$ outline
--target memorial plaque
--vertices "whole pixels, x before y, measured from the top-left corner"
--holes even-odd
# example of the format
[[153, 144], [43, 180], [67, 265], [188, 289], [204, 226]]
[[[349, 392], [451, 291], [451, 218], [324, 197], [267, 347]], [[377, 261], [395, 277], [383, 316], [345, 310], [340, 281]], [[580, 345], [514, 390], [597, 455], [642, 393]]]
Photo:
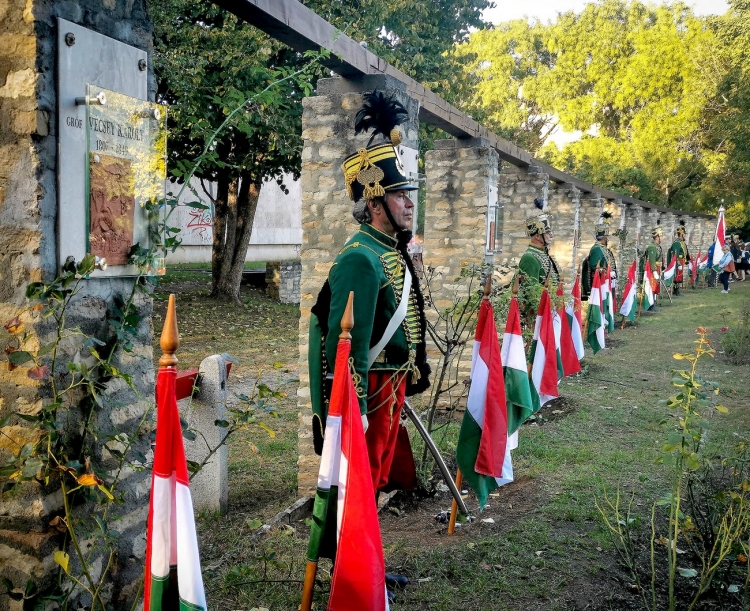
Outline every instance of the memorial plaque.
[[164, 199], [166, 173], [166, 111], [164, 107], [89, 84], [86, 91], [87, 108], [86, 129], [88, 144], [88, 162], [87, 251], [106, 259], [108, 266], [124, 266], [128, 264], [128, 253], [135, 243], [144, 248], [149, 248], [154, 228], [149, 226], [156, 221], [149, 205]]
[[[152, 127], [141, 133], [142, 127], [150, 119], [126, 116], [115, 95], [122, 95], [136, 102], [142, 115], [155, 106], [147, 102], [149, 77], [147, 52], [123, 43], [63, 19], [57, 19], [58, 158], [58, 200], [57, 231], [58, 261], [61, 266], [69, 255], [79, 262], [87, 252], [110, 251], [107, 271], [95, 271], [93, 277], [133, 275], [140, 272], [135, 267], [118, 263], [122, 257], [115, 252], [127, 242], [133, 243], [148, 239], [148, 229], [142, 204], [157, 193], [163, 193], [163, 184], [156, 184], [164, 174], [163, 158], [159, 158], [166, 150], [165, 137]], [[132, 236], [122, 227], [108, 228], [109, 214], [115, 212], [122, 203], [113, 204], [114, 192], [121, 199], [125, 183], [132, 183]], [[91, 182], [99, 186], [112, 163], [125, 169], [130, 164], [130, 179], [126, 180], [127, 174], [110, 174], [119, 177], [123, 184], [115, 187], [112, 178], [105, 181], [114, 191], [106, 201], [107, 189], [92, 197], [89, 188]], [[145, 155], [134, 151], [141, 144], [150, 146], [156, 153]], [[99, 92], [104, 92], [106, 104], [92, 103]], [[95, 154], [105, 164], [91, 172]], [[91, 216], [92, 206], [99, 223], [93, 227]], [[116, 116], [107, 116], [108, 105]], [[146, 178], [146, 172], [153, 172], [153, 179]], [[106, 157], [116, 158], [108, 163]], [[122, 171], [112, 166], [115, 173]]]

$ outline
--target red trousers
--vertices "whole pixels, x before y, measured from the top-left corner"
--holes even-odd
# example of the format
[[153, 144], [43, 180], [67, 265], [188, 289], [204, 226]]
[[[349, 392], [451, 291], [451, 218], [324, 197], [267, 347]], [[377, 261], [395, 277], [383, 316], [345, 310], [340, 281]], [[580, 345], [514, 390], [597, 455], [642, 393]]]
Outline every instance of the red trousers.
[[373, 487], [376, 492], [386, 486], [394, 456], [400, 421], [401, 410], [405, 399], [406, 381], [406, 373], [401, 373], [395, 376], [392, 372], [371, 371], [368, 376], [370, 398], [368, 398], [368, 429], [365, 435], [369, 458]]

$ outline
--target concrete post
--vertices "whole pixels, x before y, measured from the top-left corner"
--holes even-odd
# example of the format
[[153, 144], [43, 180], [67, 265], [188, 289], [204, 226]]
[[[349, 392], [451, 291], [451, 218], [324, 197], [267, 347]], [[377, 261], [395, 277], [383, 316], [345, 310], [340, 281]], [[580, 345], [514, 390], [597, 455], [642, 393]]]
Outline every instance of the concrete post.
[[198, 511], [205, 510], [226, 513], [228, 496], [228, 448], [223, 442], [226, 435], [226, 428], [214, 424], [218, 420], [224, 420], [226, 413], [226, 361], [219, 354], [204, 358], [200, 365], [197, 395], [191, 400], [182, 400], [180, 407], [181, 416], [187, 421], [189, 427], [200, 433], [194, 441], [185, 440], [186, 457], [190, 461], [201, 463], [213, 448], [220, 448], [191, 481], [191, 489], [194, 507]]

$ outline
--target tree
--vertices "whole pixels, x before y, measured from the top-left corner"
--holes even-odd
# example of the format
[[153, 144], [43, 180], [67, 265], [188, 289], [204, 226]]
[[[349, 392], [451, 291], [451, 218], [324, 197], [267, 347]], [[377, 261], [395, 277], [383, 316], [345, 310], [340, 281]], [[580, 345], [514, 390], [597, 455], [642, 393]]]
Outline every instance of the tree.
[[[674, 207], [689, 208], [695, 204], [706, 170], [701, 143], [704, 131], [703, 109], [712, 92], [712, 83], [703, 77], [701, 64], [714, 45], [714, 34], [683, 4], [653, 7], [637, 1], [604, 0], [586, 5], [581, 13], [565, 12], [549, 25], [512, 22], [498, 26], [494, 31], [474, 34], [458, 53], [475, 53], [477, 58], [466, 67], [470, 78], [480, 77], [467, 108], [479, 107], [501, 130], [521, 126], [512, 139], [538, 153], [545, 160], [598, 185]], [[580, 131], [587, 135], [559, 150], [552, 144], [540, 148], [552, 127], [557, 124], [568, 132]]]
[[[158, 85], [158, 101], [170, 104], [170, 163], [173, 175], [182, 180], [190, 166], [187, 160], [194, 159], [232, 110], [282, 76], [291, 73], [304, 63], [304, 58], [252, 27], [204, 0], [154, 0], [150, 3], [155, 33], [154, 62]], [[225, 130], [220, 131], [196, 174], [202, 181], [215, 181], [212, 265], [212, 296], [238, 301], [241, 276], [260, 190], [265, 180], [274, 180], [282, 186], [286, 174], [298, 179], [301, 162], [301, 97], [312, 90], [323, 71], [311, 69], [298, 77], [266, 91], [242, 112], [235, 115]], [[482, 27], [481, 10], [492, 5], [486, 0], [445, 0], [438, 12], [431, 0], [373, 1], [364, 11], [362, 5], [338, 0], [307, 0], [304, 4], [354, 38], [369, 43], [371, 50], [417, 79], [446, 83], [453, 65], [441, 59], [444, 52], [467, 36], [470, 28]]]
[[[285, 172], [297, 179], [300, 172], [300, 99], [311, 90], [309, 73], [302, 79], [292, 78], [268, 88], [272, 84], [300, 68], [305, 60], [298, 54], [271, 40], [256, 29], [209, 3], [189, 0], [158, 0], [151, 3], [155, 34], [154, 62], [157, 79], [157, 99], [170, 105], [170, 163], [173, 175], [182, 180], [191, 168], [188, 160], [195, 159], [213, 137], [207, 153], [195, 174], [200, 180], [216, 182], [216, 194], [212, 199], [214, 214], [212, 261], [212, 297], [239, 302], [239, 288], [259, 195], [263, 181], [274, 180], [283, 187]], [[252, 97], [252, 102], [233, 115], [223, 130], [216, 132], [231, 113]]]
[[[716, 83], [716, 92], [705, 107], [703, 119], [707, 125], [704, 147], [712, 152], [710, 160], [711, 171], [706, 184], [706, 203], [715, 209], [721, 200], [739, 203], [742, 210], [747, 210], [750, 202], [750, 0], [729, 0], [730, 8], [725, 15], [710, 20], [709, 24], [719, 42], [714, 53], [706, 64], [706, 76]], [[750, 224], [750, 210], [743, 223]]]

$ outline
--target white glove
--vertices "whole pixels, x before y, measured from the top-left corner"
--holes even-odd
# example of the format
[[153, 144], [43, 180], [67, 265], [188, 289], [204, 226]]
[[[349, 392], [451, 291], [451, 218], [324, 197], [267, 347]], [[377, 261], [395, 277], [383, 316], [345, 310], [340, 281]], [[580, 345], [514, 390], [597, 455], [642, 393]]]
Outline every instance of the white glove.
[[361, 414], [363, 429], [365, 433], [367, 432], [369, 425], [369, 423], [366, 414]]
[[659, 279], [659, 275], [658, 272], [654, 271], [653, 274], [653, 278], [657, 280]]
[[682, 269], [683, 271], [683, 266], [681, 265], [679, 265], [677, 269], [681, 271]]

